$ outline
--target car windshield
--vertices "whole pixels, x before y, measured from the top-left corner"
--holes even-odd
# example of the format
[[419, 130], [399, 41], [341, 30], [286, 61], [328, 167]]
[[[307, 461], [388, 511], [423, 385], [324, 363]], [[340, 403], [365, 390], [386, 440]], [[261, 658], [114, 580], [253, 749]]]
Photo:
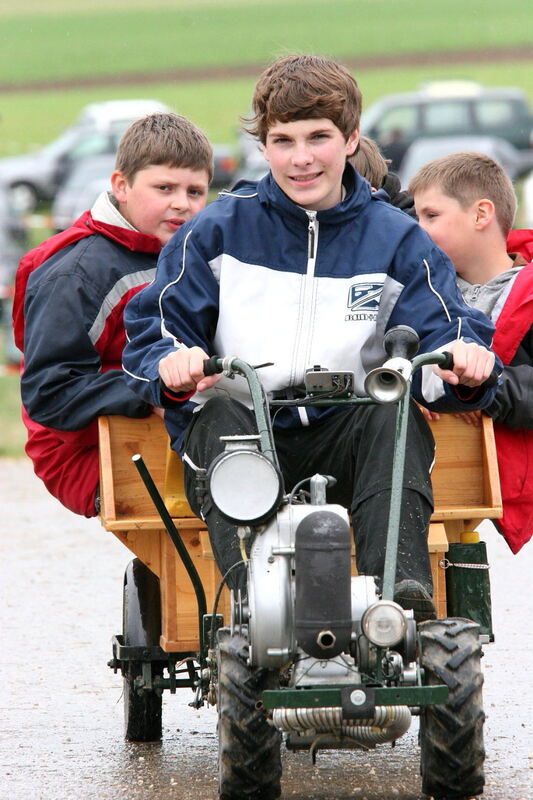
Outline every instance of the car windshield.
[[53, 158], [67, 152], [80, 138], [80, 131], [70, 128], [63, 132], [60, 136], [41, 149], [41, 153], [50, 157]]
[[90, 159], [80, 161], [70, 175], [65, 183], [65, 188], [72, 190], [79, 190], [85, 187], [89, 183], [97, 179], [109, 177], [114, 167], [114, 155], [109, 158], [95, 160]]

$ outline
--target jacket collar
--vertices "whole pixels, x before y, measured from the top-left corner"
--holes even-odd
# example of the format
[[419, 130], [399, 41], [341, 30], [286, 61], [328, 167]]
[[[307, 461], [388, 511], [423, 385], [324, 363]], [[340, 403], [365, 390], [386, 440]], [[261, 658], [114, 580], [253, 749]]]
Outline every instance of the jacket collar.
[[157, 237], [139, 232], [121, 215], [109, 192], [103, 192], [97, 199], [90, 212], [82, 221], [92, 232], [101, 234], [131, 251], [158, 254], [162, 247], [161, 243]]
[[[358, 175], [350, 164], [347, 164], [343, 174], [342, 182], [345, 189], [344, 199], [334, 207], [317, 212], [317, 220], [322, 224], [338, 224], [354, 217], [371, 201], [372, 195], [369, 184]], [[276, 208], [281, 214], [286, 215], [307, 223], [308, 218], [306, 210], [297, 205], [282, 191], [269, 172], [257, 185], [257, 192], [259, 200], [263, 205]]]

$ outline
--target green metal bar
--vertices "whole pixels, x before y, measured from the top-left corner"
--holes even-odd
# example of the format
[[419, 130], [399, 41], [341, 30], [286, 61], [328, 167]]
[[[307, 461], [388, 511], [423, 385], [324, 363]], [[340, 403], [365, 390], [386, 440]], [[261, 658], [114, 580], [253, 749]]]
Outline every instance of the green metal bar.
[[236, 358], [230, 359], [230, 369], [246, 378], [249, 388], [257, 424], [262, 453], [279, 468], [279, 464], [275, 447], [270, 416], [267, 410], [267, 404], [264, 389], [257, 376], [256, 370], [246, 362]]
[[[279, 708], [299, 708], [338, 707], [342, 705], [340, 688], [320, 688], [267, 690], [263, 692], [261, 697], [263, 705], [266, 709]], [[375, 687], [375, 705], [393, 705], [420, 706], [446, 703], [448, 699], [448, 687], [444, 685], [434, 686], [398, 687]], [[354, 685], [352, 689], [361, 689], [361, 685]]]
[[273, 407], [317, 406], [342, 406], [367, 405], [371, 404], [375, 405], [376, 401], [369, 397], [362, 397], [340, 398], [319, 399], [316, 397], [310, 397], [308, 396], [294, 400], [273, 400], [269, 401], [269, 405]]
[[397, 565], [397, 555], [399, 536], [403, 489], [404, 468], [409, 412], [410, 393], [406, 392], [398, 403], [393, 457], [391, 494], [384, 568], [382, 596], [384, 600], [393, 600]]

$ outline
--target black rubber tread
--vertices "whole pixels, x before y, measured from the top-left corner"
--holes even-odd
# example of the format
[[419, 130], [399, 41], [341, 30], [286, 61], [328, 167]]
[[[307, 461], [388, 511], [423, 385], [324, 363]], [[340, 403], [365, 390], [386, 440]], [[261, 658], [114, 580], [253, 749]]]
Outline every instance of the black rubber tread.
[[[147, 646], [158, 645], [161, 631], [161, 620], [159, 579], [138, 559], [134, 559], [127, 567], [124, 580], [123, 611], [123, 628], [124, 644], [134, 646]], [[135, 679], [142, 675], [142, 662], [129, 662], [124, 672], [124, 708], [125, 738], [130, 741], [138, 742], [157, 741], [162, 737], [162, 696], [154, 690], [143, 690], [140, 695], [135, 688]], [[163, 675], [163, 665], [152, 662], [152, 677]]]
[[427, 706], [422, 708], [420, 721], [422, 791], [436, 800], [464, 800], [483, 793], [484, 782], [484, 759], [483, 728], [485, 717], [482, 701], [483, 676], [480, 668], [481, 648], [479, 640], [479, 626], [470, 620], [458, 618], [450, 618], [423, 623], [419, 626], [420, 660], [425, 672], [424, 685], [446, 684], [449, 690], [449, 699], [445, 705]]
[[281, 763], [280, 752], [281, 737], [278, 731], [268, 723], [262, 711], [255, 707], [262, 690], [279, 687], [279, 677], [276, 672], [260, 668], [253, 668], [247, 664], [249, 649], [248, 641], [243, 635], [231, 633], [226, 627], [218, 632], [217, 662], [218, 666], [218, 691], [219, 797], [223, 800], [274, 800], [280, 796]]

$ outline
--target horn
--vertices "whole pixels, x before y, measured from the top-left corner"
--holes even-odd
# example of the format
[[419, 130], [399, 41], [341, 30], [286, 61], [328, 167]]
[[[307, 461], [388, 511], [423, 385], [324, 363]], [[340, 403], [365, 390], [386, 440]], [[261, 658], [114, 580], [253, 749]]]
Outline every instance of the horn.
[[366, 393], [375, 401], [379, 403], [394, 403], [401, 399], [407, 390], [409, 381], [411, 377], [412, 368], [410, 362], [402, 358], [394, 358], [387, 361], [384, 365], [369, 372], [365, 378], [364, 387]]

